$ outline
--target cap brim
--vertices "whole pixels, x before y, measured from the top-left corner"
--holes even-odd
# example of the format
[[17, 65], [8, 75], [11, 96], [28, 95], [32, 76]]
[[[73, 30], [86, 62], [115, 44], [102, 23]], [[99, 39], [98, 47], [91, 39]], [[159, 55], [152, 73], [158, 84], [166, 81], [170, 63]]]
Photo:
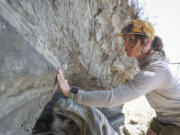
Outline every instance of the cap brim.
[[119, 33], [114, 34], [115, 37], [121, 37], [125, 34]]
[[117, 33], [116, 32], [115, 37], [121, 37], [127, 34], [134, 34], [143, 35], [147, 35], [143, 33], [133, 32], [129, 32], [127, 33]]

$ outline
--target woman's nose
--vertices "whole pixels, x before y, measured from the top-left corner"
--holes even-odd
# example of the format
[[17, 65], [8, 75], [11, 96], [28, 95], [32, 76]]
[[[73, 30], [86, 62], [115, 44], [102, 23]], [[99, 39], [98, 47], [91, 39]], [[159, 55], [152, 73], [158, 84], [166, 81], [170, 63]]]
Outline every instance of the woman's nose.
[[125, 40], [124, 40], [123, 44], [126, 48], [128, 46], [128, 42]]

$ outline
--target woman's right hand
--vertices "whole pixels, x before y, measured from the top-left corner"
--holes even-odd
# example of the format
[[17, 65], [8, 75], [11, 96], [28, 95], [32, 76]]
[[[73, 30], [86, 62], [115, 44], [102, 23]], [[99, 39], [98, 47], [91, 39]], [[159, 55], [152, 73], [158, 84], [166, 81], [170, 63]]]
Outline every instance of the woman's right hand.
[[66, 81], [63, 75], [62, 70], [59, 68], [57, 72], [57, 77], [59, 88], [63, 95], [67, 97], [71, 96], [70, 95], [71, 90], [70, 86], [67, 81], [67, 79]]

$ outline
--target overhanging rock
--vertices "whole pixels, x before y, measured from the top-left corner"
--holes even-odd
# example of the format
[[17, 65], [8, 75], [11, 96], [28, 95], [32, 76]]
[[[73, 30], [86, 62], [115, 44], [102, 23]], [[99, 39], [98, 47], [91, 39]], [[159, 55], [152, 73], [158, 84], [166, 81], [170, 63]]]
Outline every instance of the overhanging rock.
[[107, 89], [111, 89], [123, 83], [128, 79], [132, 79], [137, 70], [136, 61], [127, 57], [121, 44], [121, 40], [114, 37], [114, 33], [119, 32], [125, 23], [129, 21], [134, 13], [126, 0], [114, 0], [110, 1], [92, 0], [46, 0], [42, 1], [38, 0], [23, 1], [15, 0], [0, 0], [0, 16], [2, 16], [0, 20], [0, 85], [0, 105], [1, 109], [0, 114], [0, 133], [4, 135], [8, 134], [19, 135], [31, 134], [32, 129], [37, 119], [51, 96], [52, 92], [51, 92], [54, 82], [56, 70], [60, 66], [64, 73], [70, 84], [86, 90]]

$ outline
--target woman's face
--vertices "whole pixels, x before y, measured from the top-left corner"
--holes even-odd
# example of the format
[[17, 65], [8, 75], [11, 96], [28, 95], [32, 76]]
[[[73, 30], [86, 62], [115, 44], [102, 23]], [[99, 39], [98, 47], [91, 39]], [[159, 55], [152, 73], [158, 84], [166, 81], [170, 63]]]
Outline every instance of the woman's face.
[[136, 37], [135, 34], [127, 34], [123, 36], [123, 41], [124, 39], [123, 45], [125, 46], [125, 50], [127, 54], [127, 56], [131, 57], [133, 56], [137, 58], [140, 57], [141, 53], [142, 55], [142, 44], [141, 40]]

